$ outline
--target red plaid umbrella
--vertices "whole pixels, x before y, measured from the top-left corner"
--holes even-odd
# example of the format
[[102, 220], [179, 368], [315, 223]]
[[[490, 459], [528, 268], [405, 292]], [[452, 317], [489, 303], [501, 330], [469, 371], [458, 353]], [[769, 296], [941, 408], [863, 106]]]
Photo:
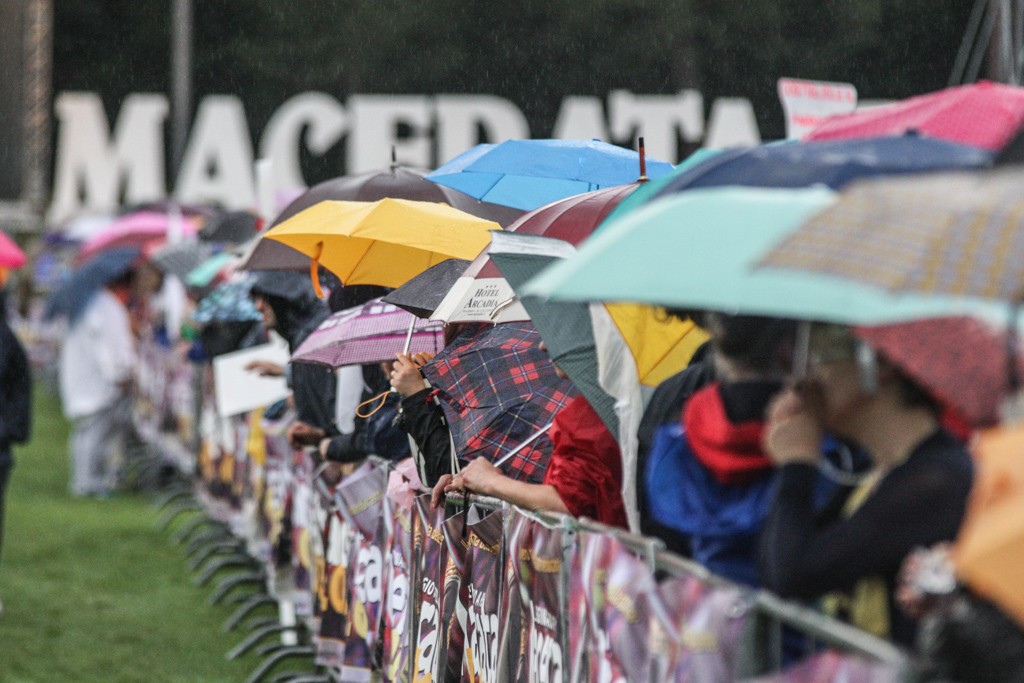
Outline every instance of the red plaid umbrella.
[[998, 151], [1012, 138], [1024, 122], [1024, 88], [989, 82], [979, 83], [955, 87], [852, 113], [830, 117], [803, 139], [810, 141], [874, 137], [886, 135], [901, 135], [912, 130], [931, 137]]
[[[900, 369], [945, 407], [952, 408], [973, 427], [989, 426], [998, 422], [1000, 401], [1010, 391], [1008, 355], [1011, 347], [1007, 337], [976, 318], [964, 316], [953, 316], [876, 326], [854, 327], [854, 333]], [[1024, 364], [1017, 350], [1018, 374]]]
[[[555, 415], [576, 394], [570, 382], [559, 378], [547, 353], [540, 348], [541, 337], [530, 322], [498, 324], [457, 339], [422, 369], [423, 373], [434, 388], [451, 430], [457, 456], [465, 463], [480, 456], [496, 462], [550, 423]], [[545, 434], [523, 448], [500, 467], [511, 477], [536, 483], [542, 481], [552, 449], [551, 441]]]

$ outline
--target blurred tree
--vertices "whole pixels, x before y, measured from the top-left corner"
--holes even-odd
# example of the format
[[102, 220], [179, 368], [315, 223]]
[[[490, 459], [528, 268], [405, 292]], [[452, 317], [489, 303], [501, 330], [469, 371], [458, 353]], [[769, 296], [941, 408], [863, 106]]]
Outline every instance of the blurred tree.
[[[639, 93], [672, 93], [689, 86], [702, 90], [707, 106], [718, 96], [751, 97], [765, 139], [783, 135], [782, 113], [775, 90], [779, 76], [848, 81], [856, 85], [862, 98], [894, 98], [944, 87], [972, 4], [961, 0], [789, 0], [733, 2], [714, 0], [593, 0], [585, 4], [564, 0], [525, 0], [503, 3], [469, 3], [462, 0], [294, 0], [195, 0], [195, 101], [210, 93], [232, 93], [242, 97], [256, 138], [272, 113], [288, 97], [307, 90], [323, 90], [343, 100], [353, 93], [488, 93], [508, 98], [523, 110], [535, 135], [549, 135], [563, 97], [570, 94], [604, 96], [613, 88], [627, 88]], [[168, 90], [170, 0], [62, 0], [56, 5], [54, 90], [99, 90], [112, 112], [128, 92]], [[320, 162], [310, 178], [326, 177], [337, 164]]]

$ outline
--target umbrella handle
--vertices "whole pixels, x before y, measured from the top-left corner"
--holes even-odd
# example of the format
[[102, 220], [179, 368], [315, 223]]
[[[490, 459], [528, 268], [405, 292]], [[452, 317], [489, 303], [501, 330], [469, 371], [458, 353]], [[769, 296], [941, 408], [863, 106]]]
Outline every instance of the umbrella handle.
[[409, 326], [406, 335], [402, 353], [407, 356], [411, 346], [411, 342], [413, 335], [416, 322], [416, 318], [414, 316], [409, 324]]
[[553, 420], [544, 426], [498, 460], [492, 464], [496, 467], [500, 467], [508, 461], [527, 446], [535, 441], [549, 430], [553, 425]]

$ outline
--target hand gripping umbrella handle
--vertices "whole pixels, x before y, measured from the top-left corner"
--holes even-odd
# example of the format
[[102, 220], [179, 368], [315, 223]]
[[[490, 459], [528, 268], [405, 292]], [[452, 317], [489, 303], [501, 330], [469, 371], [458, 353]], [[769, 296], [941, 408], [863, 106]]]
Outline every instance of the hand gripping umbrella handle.
[[535, 441], [549, 430], [553, 425], [553, 420], [544, 426], [498, 460], [492, 464], [496, 467], [500, 467], [508, 461], [523, 449]]

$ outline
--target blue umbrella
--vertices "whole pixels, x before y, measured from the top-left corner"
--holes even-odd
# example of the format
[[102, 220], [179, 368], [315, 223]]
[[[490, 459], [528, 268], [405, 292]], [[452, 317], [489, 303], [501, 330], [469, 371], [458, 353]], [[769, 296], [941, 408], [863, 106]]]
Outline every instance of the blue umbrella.
[[[456, 157], [428, 175], [426, 179], [457, 190], [482, 201], [528, 210], [534, 209], [567, 197], [603, 188], [635, 182], [640, 175], [640, 158], [638, 153], [597, 140], [509, 140], [499, 144], [481, 144]], [[672, 169], [671, 164], [647, 159], [646, 175], [652, 180], [667, 175]]]
[[85, 264], [71, 273], [50, 296], [47, 301], [44, 317], [48, 319], [61, 315], [67, 315], [71, 323], [75, 323], [85, 310], [92, 297], [99, 289], [128, 272], [139, 258], [141, 252], [137, 247], [112, 249], [101, 252]]
[[987, 167], [992, 164], [993, 155], [986, 150], [930, 138], [908, 135], [808, 143], [772, 143], [749, 148], [727, 150], [685, 170], [663, 185], [650, 199], [687, 190], [731, 185], [772, 188], [798, 188], [821, 184], [837, 190], [854, 180], [862, 178]]

